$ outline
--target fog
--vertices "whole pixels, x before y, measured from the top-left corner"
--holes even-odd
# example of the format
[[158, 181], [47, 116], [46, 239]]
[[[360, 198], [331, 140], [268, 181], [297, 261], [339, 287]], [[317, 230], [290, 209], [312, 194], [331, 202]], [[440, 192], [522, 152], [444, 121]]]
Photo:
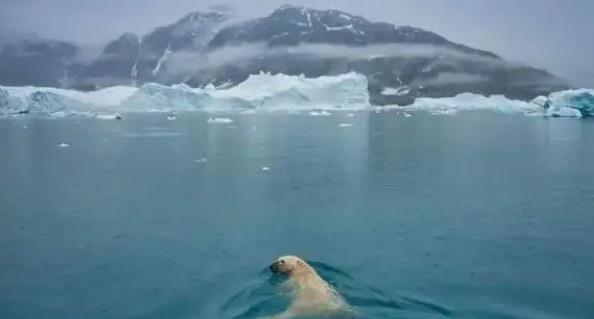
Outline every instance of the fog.
[[240, 64], [257, 58], [273, 56], [285, 53], [314, 58], [333, 58], [353, 60], [368, 59], [383, 57], [403, 58], [410, 57], [420, 58], [425, 57], [440, 57], [457, 58], [483, 63], [498, 64], [501, 60], [489, 57], [483, 57], [445, 48], [439, 46], [410, 44], [393, 44], [371, 45], [363, 47], [355, 47], [321, 44], [303, 44], [286, 49], [281, 47], [271, 48], [262, 43], [224, 47], [205, 54], [198, 54], [191, 52], [175, 52], [168, 58], [167, 71], [173, 74], [182, 73], [187, 73], [189, 66], [194, 67], [191, 71], [195, 72], [205, 69], [216, 68], [223, 65]]

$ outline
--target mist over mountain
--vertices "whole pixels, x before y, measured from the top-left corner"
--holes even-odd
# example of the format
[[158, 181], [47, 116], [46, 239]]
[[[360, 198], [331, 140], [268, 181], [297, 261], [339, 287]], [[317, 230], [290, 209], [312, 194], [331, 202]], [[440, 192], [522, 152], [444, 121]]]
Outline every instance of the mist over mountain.
[[98, 56], [89, 61], [78, 58], [82, 49], [71, 43], [27, 37], [0, 41], [0, 85], [34, 85], [68, 87], [88, 90], [119, 84], [136, 85], [148, 82], [167, 84], [184, 82], [192, 86], [216, 85], [235, 85], [245, 80], [251, 74], [262, 72], [281, 73], [292, 75], [303, 74], [309, 77], [341, 74], [352, 71], [363, 74], [368, 78], [371, 102], [375, 104], [406, 104], [418, 97], [443, 97], [465, 92], [472, 92], [487, 95], [500, 93], [513, 98], [528, 99], [569, 87], [565, 82], [545, 70], [507, 62], [494, 53], [452, 42], [438, 34], [410, 26], [396, 26], [386, 23], [376, 22], [338, 10], [316, 10], [304, 7], [287, 5], [279, 8], [265, 17], [238, 22], [227, 12], [219, 10], [208, 12], [191, 12], [172, 24], [160, 27], [145, 35], [126, 33], [109, 43]]

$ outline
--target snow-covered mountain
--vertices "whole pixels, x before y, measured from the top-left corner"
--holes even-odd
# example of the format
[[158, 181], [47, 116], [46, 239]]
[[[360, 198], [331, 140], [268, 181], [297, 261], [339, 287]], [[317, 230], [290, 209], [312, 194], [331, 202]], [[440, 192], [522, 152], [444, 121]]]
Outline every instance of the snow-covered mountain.
[[167, 81], [166, 77], [161, 76], [166, 67], [168, 58], [172, 53], [181, 51], [198, 52], [203, 51], [217, 32], [229, 18], [226, 14], [215, 12], [204, 13], [198, 12], [193, 12], [183, 17], [175, 23], [158, 28], [142, 37], [132, 33], [125, 33], [117, 39], [108, 44], [99, 58], [85, 68], [84, 72], [80, 75], [79, 84], [87, 86], [101, 86], [117, 84], [143, 83], [151, 81], [160, 82]]
[[252, 74], [266, 72], [315, 77], [355, 72], [366, 75], [371, 102], [375, 104], [409, 104], [419, 97], [444, 97], [469, 92], [487, 95], [500, 94], [525, 100], [568, 88], [563, 81], [546, 71], [510, 63], [493, 53], [453, 42], [435, 33], [413, 27], [377, 22], [336, 10], [318, 10], [286, 4], [265, 17], [239, 22], [232, 20], [228, 14], [217, 12], [194, 12], [169, 25], [158, 28], [146, 35], [124, 34], [107, 45], [99, 56], [90, 63], [82, 64], [74, 60], [78, 48], [72, 44], [47, 41], [12, 41], [10, 45], [0, 45], [0, 84], [62, 86], [83, 89], [94, 89], [114, 85], [141, 85], [147, 82], [166, 84], [184, 82], [192, 86], [219, 85], [235, 85], [243, 82]]
[[[249, 74], [259, 70], [292, 74], [304, 73], [308, 76], [316, 76], [354, 71], [367, 75], [372, 101], [376, 104], [407, 104], [422, 96], [429, 97], [452, 96], [465, 91], [489, 95], [502, 94], [515, 98], [528, 99], [554, 91], [566, 89], [567, 85], [562, 80], [543, 70], [508, 63], [495, 54], [452, 42], [435, 33], [408, 26], [399, 27], [386, 23], [379, 23], [336, 10], [321, 11], [303, 7], [287, 5], [275, 10], [270, 16], [227, 27], [220, 31], [209, 44], [210, 50], [216, 50], [224, 47], [263, 43], [269, 48], [301, 48], [297, 50], [275, 50], [281, 54], [259, 56], [241, 66], [229, 65], [224, 69], [218, 68], [209, 75], [204, 72], [195, 77], [194, 85], [206, 82], [222, 83], [229, 82], [238, 83], [244, 80]], [[320, 49], [319, 45], [331, 45]]]
[[452, 43], [440, 35], [417, 28], [406, 26], [397, 27], [392, 24], [373, 22], [359, 16], [355, 16], [338, 10], [330, 10], [322, 11], [298, 6], [284, 5], [273, 12], [270, 16], [230, 26], [220, 31], [210, 43], [211, 48], [235, 44], [251, 42], [265, 42], [270, 46], [286, 46], [297, 45], [301, 43], [316, 43], [350, 45], [363, 45], [397, 43], [441, 45], [465, 52], [489, 57], [498, 58], [495, 54]]

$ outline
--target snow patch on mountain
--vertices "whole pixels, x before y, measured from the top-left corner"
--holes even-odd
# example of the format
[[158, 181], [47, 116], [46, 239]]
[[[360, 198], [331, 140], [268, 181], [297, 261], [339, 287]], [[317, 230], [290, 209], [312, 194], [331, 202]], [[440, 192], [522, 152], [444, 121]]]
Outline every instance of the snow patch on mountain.
[[165, 63], [172, 52], [171, 47], [171, 45], [169, 45], [166, 49], [164, 53], [159, 59], [156, 66], [155, 67], [152, 71], [153, 76], [156, 76], [159, 72], [163, 64], [164, 63]]

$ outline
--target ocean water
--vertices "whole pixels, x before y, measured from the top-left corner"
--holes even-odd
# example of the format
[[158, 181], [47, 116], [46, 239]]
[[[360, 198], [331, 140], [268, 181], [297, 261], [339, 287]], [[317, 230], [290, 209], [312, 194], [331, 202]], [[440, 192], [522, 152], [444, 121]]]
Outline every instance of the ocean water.
[[129, 115], [120, 122], [84, 118], [38, 119], [27, 117], [0, 119], [0, 319], [135, 318], [173, 319], [192, 318], [256, 318], [281, 312], [288, 302], [266, 268], [279, 255], [294, 254], [306, 258], [344, 297], [362, 318], [594, 318], [594, 121], [538, 118], [482, 112], [443, 116], [415, 113], [409, 118], [393, 113], [358, 113], [352, 118], [341, 112], [325, 117], [291, 114], [228, 115], [234, 123], [207, 123], [208, 114], [182, 112], [171, 122], [162, 114]]

